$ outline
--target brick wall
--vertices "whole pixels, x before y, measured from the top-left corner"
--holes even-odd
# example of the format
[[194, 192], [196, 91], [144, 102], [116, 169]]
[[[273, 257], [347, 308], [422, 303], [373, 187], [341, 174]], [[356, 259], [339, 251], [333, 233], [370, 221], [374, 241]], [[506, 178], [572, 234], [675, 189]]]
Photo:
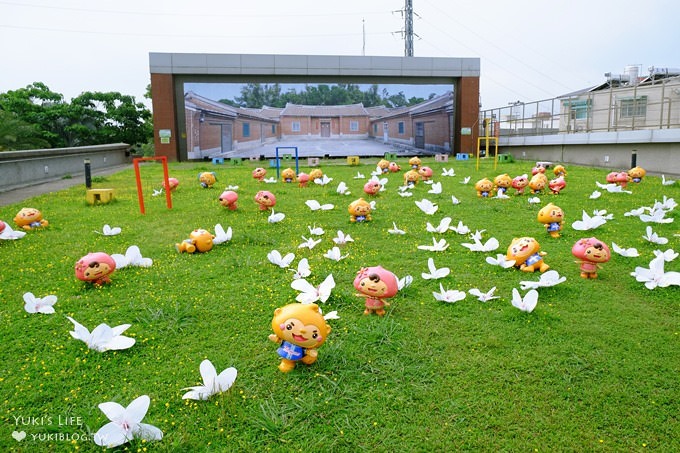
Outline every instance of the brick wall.
[[[155, 156], [166, 156], [169, 161], [178, 161], [177, 131], [175, 125], [175, 99], [173, 85], [173, 76], [170, 74], [161, 74], [151, 73], [152, 100], [154, 133]], [[169, 143], [161, 143], [159, 132], [161, 130], [170, 130], [171, 132]]]

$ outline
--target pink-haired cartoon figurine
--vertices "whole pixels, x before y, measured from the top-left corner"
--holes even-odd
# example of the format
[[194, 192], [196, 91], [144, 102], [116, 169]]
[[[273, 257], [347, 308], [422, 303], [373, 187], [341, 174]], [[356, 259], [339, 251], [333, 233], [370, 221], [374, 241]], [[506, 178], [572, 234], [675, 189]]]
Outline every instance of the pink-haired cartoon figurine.
[[100, 286], [111, 282], [109, 276], [116, 270], [116, 264], [113, 258], [109, 255], [103, 252], [94, 252], [82, 257], [75, 265], [75, 275], [80, 281], [89, 282], [96, 286]]
[[420, 174], [422, 182], [423, 181], [428, 181], [432, 178], [433, 174], [433, 169], [427, 166], [423, 166], [419, 168], [418, 173]]
[[549, 181], [548, 186], [552, 194], [556, 195], [560, 193], [566, 186], [566, 181], [563, 176], [559, 176], [559, 177]]
[[601, 267], [599, 263], [603, 263], [609, 261], [611, 256], [610, 250], [606, 243], [594, 237], [579, 239], [574, 245], [572, 249], [572, 254], [580, 260], [575, 262], [580, 264], [580, 276], [585, 279], [593, 279], [597, 278], [597, 270]]
[[389, 171], [393, 173], [395, 173], [401, 171], [401, 167], [395, 162], [390, 162], [388, 166]]
[[620, 172], [610, 172], [606, 177], [606, 181], [611, 184], [616, 184], [624, 188], [626, 187], [628, 183], [631, 179], [627, 171], [622, 171]]
[[298, 184], [300, 188], [302, 188], [306, 187], [310, 180], [310, 175], [306, 173], [302, 172], [297, 175]]
[[511, 184], [514, 189], [516, 190], [516, 195], [520, 195], [524, 194], [525, 189], [529, 182], [528, 177], [526, 174], [522, 174], [524, 175], [517, 176], [513, 179]]
[[165, 187], [165, 182], [164, 180], [162, 184], [165, 190], [170, 190], [168, 191], [174, 192], [176, 188], [177, 188], [179, 184], [179, 180], [178, 179], [173, 177], [169, 177], [168, 180], [168, 186], [170, 187]]
[[260, 211], [266, 211], [272, 208], [276, 205], [276, 197], [271, 192], [267, 191], [259, 191], [255, 196], [255, 202], [259, 204]]
[[263, 168], [259, 167], [255, 168], [252, 172], [252, 177], [256, 180], [261, 182], [266, 175], [267, 174], [267, 170]]
[[385, 306], [389, 306], [389, 303], [385, 300], [396, 295], [398, 291], [398, 280], [395, 274], [379, 266], [361, 268], [353, 283], [354, 287], [360, 292], [355, 295], [366, 299], [364, 315], [375, 313], [379, 316], [385, 316]]
[[371, 181], [366, 182], [363, 188], [363, 190], [366, 194], [371, 195], [376, 195], [381, 190], [382, 186], [379, 181], [373, 180], [369, 180]]
[[236, 210], [237, 206], [238, 194], [233, 191], [229, 190], [224, 192], [220, 195], [219, 200], [220, 204], [230, 210]]

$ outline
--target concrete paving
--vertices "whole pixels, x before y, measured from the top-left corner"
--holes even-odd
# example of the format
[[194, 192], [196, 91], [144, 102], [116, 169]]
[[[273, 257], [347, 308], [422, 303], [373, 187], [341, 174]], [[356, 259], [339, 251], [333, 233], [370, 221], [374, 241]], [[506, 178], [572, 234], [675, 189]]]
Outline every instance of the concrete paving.
[[241, 150], [235, 150], [225, 153], [214, 155], [219, 157], [232, 158], [246, 158], [263, 156], [267, 159], [275, 158], [277, 146], [279, 150], [279, 157], [283, 154], [294, 154], [293, 146], [298, 148], [298, 156], [306, 158], [311, 157], [328, 158], [352, 156], [369, 157], [375, 157], [382, 156], [386, 153], [393, 153], [400, 157], [419, 155], [433, 155], [433, 154], [420, 149], [405, 145], [386, 144], [381, 141], [370, 139], [309, 139], [305, 138], [298, 140], [287, 139], [269, 143], [264, 143], [260, 146], [253, 148]]

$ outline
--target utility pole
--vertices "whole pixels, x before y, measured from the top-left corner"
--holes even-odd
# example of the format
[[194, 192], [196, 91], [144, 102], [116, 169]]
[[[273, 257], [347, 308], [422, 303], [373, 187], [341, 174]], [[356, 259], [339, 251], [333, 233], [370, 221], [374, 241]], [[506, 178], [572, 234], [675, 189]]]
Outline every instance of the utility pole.
[[365, 27], [365, 19], [362, 18], [362, 56], [365, 56], [365, 46], [366, 42]]

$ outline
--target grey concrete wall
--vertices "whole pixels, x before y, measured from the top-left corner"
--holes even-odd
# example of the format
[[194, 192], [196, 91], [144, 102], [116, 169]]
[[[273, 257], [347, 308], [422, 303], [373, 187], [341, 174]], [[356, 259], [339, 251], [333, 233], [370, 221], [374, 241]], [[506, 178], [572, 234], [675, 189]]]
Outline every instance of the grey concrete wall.
[[130, 146], [123, 143], [66, 148], [30, 150], [24, 151], [10, 151], [0, 152], [0, 192], [28, 186], [69, 176], [84, 174], [84, 160], [89, 158], [91, 168], [93, 172], [99, 169], [123, 165], [129, 162], [128, 153]]
[[637, 165], [643, 167], [647, 172], [655, 174], [680, 175], [680, 129], [636, 131], [608, 133], [563, 134], [544, 136], [506, 137], [499, 138], [499, 153], [507, 153], [518, 159], [556, 162], [605, 168], [616, 170], [626, 170], [630, 168], [632, 152], [636, 152]]

